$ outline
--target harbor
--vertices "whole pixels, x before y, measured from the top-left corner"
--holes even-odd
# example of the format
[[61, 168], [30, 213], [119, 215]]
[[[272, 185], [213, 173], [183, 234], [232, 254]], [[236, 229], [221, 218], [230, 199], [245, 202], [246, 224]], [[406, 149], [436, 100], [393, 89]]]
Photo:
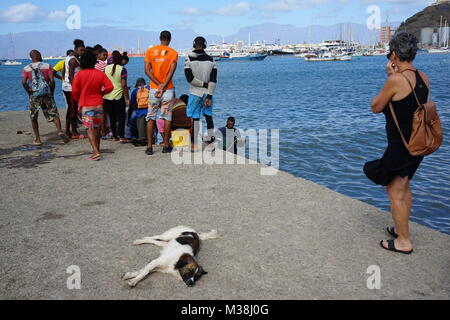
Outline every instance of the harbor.
[[[333, 299], [355, 300], [430, 299], [447, 300], [450, 296], [450, 279], [448, 275], [450, 264], [450, 237], [414, 223], [410, 226], [417, 251], [409, 257], [383, 251], [378, 242], [388, 236], [385, 229], [391, 222], [389, 213], [284, 172], [268, 178], [260, 175], [262, 164], [197, 166], [175, 165], [160, 153], [150, 161], [140, 150], [131, 152], [127, 146], [105, 141], [105, 160], [101, 163], [86, 163], [86, 143], [79, 140], [64, 146], [55, 134], [51, 125], [43, 124], [41, 128], [45, 141], [41, 150], [30, 147], [27, 133], [29, 124], [27, 112], [1, 112], [0, 117], [0, 159], [0, 181], [8, 181], [1, 194], [0, 252], [2, 256], [0, 294], [1, 299], [72, 299], [205, 300], [260, 300]], [[144, 265], [159, 255], [159, 249], [151, 246], [133, 247], [133, 241], [142, 237], [157, 234], [183, 223], [202, 231], [218, 229], [220, 239], [204, 242], [198, 260], [209, 273], [191, 289], [173, 277], [155, 273], [132, 290], [121, 279], [123, 273]], [[81, 290], [71, 290], [67, 288], [68, 267], [78, 265], [81, 271]], [[381, 267], [381, 289], [372, 291], [368, 288], [371, 266]], [[153, 190], [149, 192], [130, 193], [129, 190]], [[123, 163], [133, 164], [124, 171]], [[120, 188], [109, 187], [120, 183]]]
[[[131, 1], [126, 7], [134, 19], [121, 19], [110, 5], [81, 0], [68, 8], [28, 3], [0, 5], [0, 115], [0, 178], [3, 186], [0, 195], [0, 300], [144, 300], [148, 301], [179, 300], [191, 307], [192, 301], [266, 301], [273, 318], [278, 311], [268, 305], [275, 300], [450, 300], [450, 139], [446, 136], [450, 123], [450, 96], [447, 78], [450, 73], [450, 0], [438, 0], [430, 5], [391, 1], [379, 5], [360, 4], [355, 0], [319, 3], [311, 7], [294, 1], [260, 0], [258, 5], [244, 2], [223, 5], [202, 0], [191, 7], [170, 3], [151, 6], [143, 0]], [[412, 157], [404, 137], [412, 130], [407, 122], [425, 99], [435, 102], [444, 137], [439, 149], [425, 157]], [[170, 240], [161, 233], [182, 225], [195, 229], [179, 231]], [[412, 88], [393, 79], [403, 71]], [[375, 163], [373, 175], [366, 169]], [[148, 11], [154, 16], [148, 25]], [[169, 303], [171, 313], [179, 311]], [[263, 22], [251, 26], [255, 18]]]
[[[365, 162], [381, 156], [386, 142], [383, 116], [372, 115], [368, 106], [373, 96], [373, 91], [381, 87], [385, 78], [385, 56], [354, 57], [350, 62], [307, 62], [303, 59], [289, 56], [269, 56], [262, 61], [243, 61], [234, 63], [218, 62], [220, 82], [215, 96], [217, 107], [213, 113], [218, 127], [223, 126], [230, 115], [236, 117], [238, 129], [255, 130], [275, 128], [280, 129], [280, 166], [283, 171], [314, 182], [358, 200], [363, 201], [385, 211], [390, 210], [384, 189], [376, 187], [366, 178], [361, 169]], [[450, 147], [449, 139], [444, 139], [444, 144], [439, 152], [427, 159], [415, 178], [413, 189], [421, 195], [416, 198], [412, 216], [413, 221], [450, 235], [450, 222], [448, 218], [450, 185], [447, 177], [450, 172], [450, 167], [446, 165]], [[417, 56], [417, 67], [427, 72], [432, 80], [432, 97], [438, 101], [438, 108], [444, 128], [449, 125], [449, 109], [444, 106], [450, 104], [447, 84], [441, 80], [445, 70], [450, 71], [449, 56], [445, 54], [422, 54]], [[17, 76], [21, 71], [22, 66], [2, 67], [3, 74], [1, 90], [6, 93], [0, 104], [0, 110], [5, 111], [27, 110], [27, 100]], [[133, 85], [138, 77], [144, 77], [142, 67], [144, 62], [142, 58], [132, 58], [127, 66], [130, 75], [128, 83]], [[174, 76], [178, 96], [189, 91], [183, 68], [179, 67]], [[282, 83], [285, 91], [291, 94], [281, 105], [278, 95], [272, 95], [274, 83]], [[61, 91], [61, 85], [58, 81], [55, 96], [57, 107], [66, 106]], [[180, 57], [179, 66], [184, 65], [184, 59]], [[281, 108], [282, 112], [274, 112], [274, 107]], [[48, 61], [54, 65], [58, 60]]]

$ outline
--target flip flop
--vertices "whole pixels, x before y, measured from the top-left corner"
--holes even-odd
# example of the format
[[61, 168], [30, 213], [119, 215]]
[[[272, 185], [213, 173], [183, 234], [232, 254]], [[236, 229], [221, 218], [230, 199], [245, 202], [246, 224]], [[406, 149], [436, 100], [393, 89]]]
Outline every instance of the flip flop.
[[390, 235], [396, 239], [399, 237], [397, 233], [395, 231], [395, 227], [389, 228], [389, 226], [386, 230]]
[[34, 146], [35, 146], [39, 147], [43, 145], [42, 143], [38, 143], [34, 142], [33, 145]]
[[389, 240], [387, 241], [388, 245], [388, 248], [387, 248], [383, 245], [383, 241], [380, 242], [380, 246], [384, 249], [390, 251], [398, 253], [400, 253], [408, 255], [412, 254], [414, 251], [415, 250], [407, 251], [398, 250], [395, 248], [395, 244], [394, 240]]
[[77, 136], [72, 136], [71, 139], [76, 140], [82, 140], [87, 138], [83, 135], [81, 134]]
[[87, 160], [90, 161], [100, 161], [101, 159], [101, 155], [99, 155], [97, 156], [88, 158]]

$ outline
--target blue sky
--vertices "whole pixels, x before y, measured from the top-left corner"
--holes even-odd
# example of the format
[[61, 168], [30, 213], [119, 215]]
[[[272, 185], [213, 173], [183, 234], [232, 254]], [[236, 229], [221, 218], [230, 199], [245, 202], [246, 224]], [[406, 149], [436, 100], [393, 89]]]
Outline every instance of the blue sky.
[[218, 1], [214, 0], [167, 0], [163, 1], [143, 0], [128, 0], [116, 1], [96, 0], [22, 1], [2, 0], [0, 4], [0, 34], [14, 32], [56, 30], [64, 30], [66, 26], [67, 15], [65, 10], [71, 5], [78, 5], [81, 10], [81, 27], [101, 25], [107, 25], [124, 28], [141, 29], [149, 31], [158, 31], [165, 29], [191, 28], [198, 33], [207, 34], [228, 35], [236, 33], [239, 28], [264, 22], [270, 22], [300, 26], [307, 26], [312, 24], [325, 25], [349, 22], [365, 24], [368, 17], [366, 11], [369, 5], [378, 5], [381, 9], [383, 23], [389, 15], [389, 21], [401, 22], [434, 1], [428, 0], [275, 0]]

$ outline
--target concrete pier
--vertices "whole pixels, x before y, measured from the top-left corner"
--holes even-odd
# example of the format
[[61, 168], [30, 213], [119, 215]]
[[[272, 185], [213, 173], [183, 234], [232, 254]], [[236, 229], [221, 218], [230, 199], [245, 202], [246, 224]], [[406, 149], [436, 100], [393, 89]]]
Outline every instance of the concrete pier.
[[[145, 156], [144, 149], [108, 141], [104, 143], [104, 159], [99, 162], [86, 161], [90, 151], [89, 141], [75, 141], [65, 145], [56, 137], [53, 124], [47, 124], [40, 114], [44, 146], [40, 149], [31, 147], [33, 140], [28, 114], [24, 112], [1, 112], [0, 117], [0, 299], [238, 299], [450, 299], [450, 237], [417, 224], [410, 224], [416, 252], [410, 256], [387, 252], [379, 247], [380, 240], [389, 238], [384, 228], [392, 225], [390, 214], [281, 171], [277, 176], [260, 176], [261, 165], [174, 165], [169, 155], [163, 155], [158, 147], [154, 157]], [[124, 272], [137, 270], [159, 255], [159, 249], [151, 246], [133, 247], [133, 241], [142, 237], [156, 235], [178, 225], [188, 225], [199, 231], [219, 230], [220, 239], [204, 242], [197, 261], [210, 273], [191, 289], [169, 275], [153, 274], [132, 290], [120, 278]], [[81, 273], [81, 290], [68, 290], [67, 285], [67, 268], [73, 265], [79, 266]], [[381, 273], [381, 290], [369, 290], [367, 284], [370, 274], [366, 273], [370, 266], [379, 266]]]

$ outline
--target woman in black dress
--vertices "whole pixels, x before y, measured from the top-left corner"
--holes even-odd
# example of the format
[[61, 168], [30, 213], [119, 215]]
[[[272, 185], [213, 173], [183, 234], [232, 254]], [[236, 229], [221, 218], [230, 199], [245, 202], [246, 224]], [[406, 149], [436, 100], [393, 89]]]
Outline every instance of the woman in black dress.
[[364, 171], [368, 178], [378, 185], [386, 186], [395, 227], [386, 229], [396, 239], [380, 242], [383, 249], [408, 254], [413, 253], [413, 246], [410, 238], [409, 227], [409, 221], [412, 205], [412, 195], [410, 187], [410, 182], [424, 158], [411, 156], [404, 144], [390, 109], [390, 102], [392, 104], [405, 140], [409, 141], [412, 131], [413, 114], [418, 107], [412, 88], [413, 88], [420, 102], [424, 103], [428, 100], [429, 90], [429, 80], [426, 74], [416, 69], [413, 64], [418, 49], [416, 37], [410, 33], [402, 32], [395, 35], [389, 44], [390, 50], [388, 57], [387, 72], [388, 78], [382, 90], [372, 102], [372, 112], [377, 113], [384, 112], [386, 119], [386, 127], [388, 142], [388, 147], [382, 159], [370, 162], [365, 165]]

